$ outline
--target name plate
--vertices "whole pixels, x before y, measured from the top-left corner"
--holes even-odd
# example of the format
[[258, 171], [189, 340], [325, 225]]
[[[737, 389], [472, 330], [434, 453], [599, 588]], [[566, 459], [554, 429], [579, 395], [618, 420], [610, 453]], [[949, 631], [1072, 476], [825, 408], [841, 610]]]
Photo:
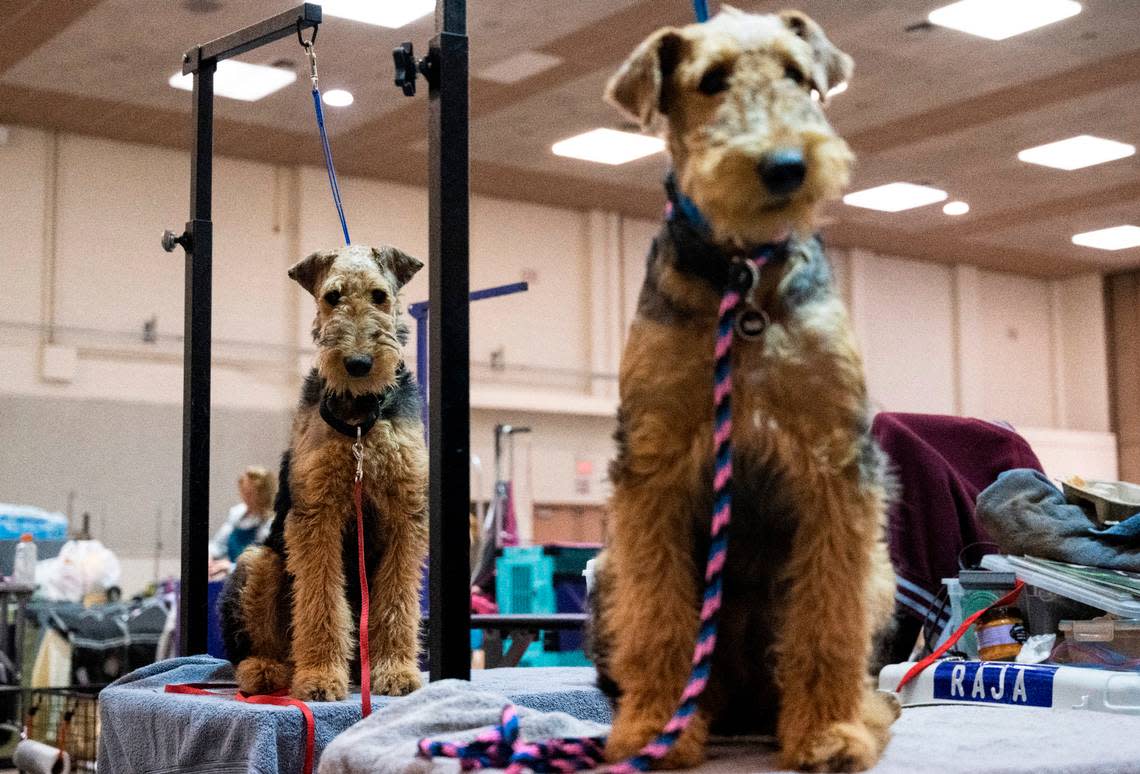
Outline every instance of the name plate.
[[1053, 706], [1053, 683], [1058, 667], [1052, 666], [994, 662], [941, 662], [935, 666], [933, 697], [941, 700], [1049, 708]]

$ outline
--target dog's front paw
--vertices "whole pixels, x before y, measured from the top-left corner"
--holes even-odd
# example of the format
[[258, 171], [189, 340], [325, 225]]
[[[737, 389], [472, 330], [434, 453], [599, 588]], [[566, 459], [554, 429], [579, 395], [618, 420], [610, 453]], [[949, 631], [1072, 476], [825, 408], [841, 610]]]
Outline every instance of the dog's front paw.
[[785, 745], [781, 752], [781, 765], [805, 771], [818, 772], [856, 772], [865, 770], [876, 764], [885, 745], [861, 722], [837, 722], [808, 734], [797, 742]]
[[247, 695], [268, 694], [288, 687], [290, 682], [290, 671], [288, 666], [278, 661], [259, 657], [248, 657], [240, 662], [236, 668], [236, 677], [239, 689]]
[[336, 701], [343, 700], [348, 695], [348, 678], [346, 670], [340, 670], [332, 668], [313, 669], [299, 670], [295, 673], [291, 688], [291, 696], [304, 701]]
[[414, 666], [392, 667], [379, 666], [373, 668], [371, 689], [374, 693], [391, 696], [404, 696], [413, 692], [422, 686], [422, 678], [420, 672]]

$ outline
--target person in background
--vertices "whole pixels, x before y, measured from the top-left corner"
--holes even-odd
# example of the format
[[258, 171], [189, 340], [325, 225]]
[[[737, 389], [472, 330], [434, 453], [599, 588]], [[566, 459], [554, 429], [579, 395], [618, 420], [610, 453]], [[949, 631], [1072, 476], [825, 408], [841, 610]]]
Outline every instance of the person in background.
[[210, 578], [228, 573], [236, 559], [248, 546], [262, 543], [268, 535], [273, 521], [273, 503], [277, 487], [276, 476], [265, 467], [252, 466], [247, 468], [237, 482], [242, 501], [230, 509], [226, 520], [210, 542]]

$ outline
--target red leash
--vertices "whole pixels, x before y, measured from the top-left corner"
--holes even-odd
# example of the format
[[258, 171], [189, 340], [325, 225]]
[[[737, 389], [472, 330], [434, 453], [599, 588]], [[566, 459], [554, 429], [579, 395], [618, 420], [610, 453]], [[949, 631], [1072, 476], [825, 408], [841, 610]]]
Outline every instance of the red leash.
[[1023, 580], [1017, 579], [1014, 588], [999, 600], [967, 617], [963, 622], [946, 641], [929, 655], [914, 665], [903, 677], [895, 688], [896, 694], [909, 682], [920, 674], [952, 647], [979, 618], [991, 609], [1012, 604], [1016, 601], [1025, 585]]
[[[287, 695], [284, 690], [268, 695], [248, 695], [239, 691], [233, 696], [237, 700], [245, 703], [286, 707], [295, 707], [302, 712], [305, 725], [305, 751], [302, 774], [311, 774], [313, 767], [315, 740], [315, 722], [311, 709], [303, 702]], [[225, 699], [226, 694], [207, 690], [208, 684], [170, 684], [165, 686], [165, 693], [213, 696]]]
[[354, 499], [357, 517], [357, 532], [359, 576], [361, 603], [358, 641], [359, 645], [360, 665], [361, 701], [362, 718], [368, 717], [371, 712], [371, 683], [368, 634], [369, 626], [369, 588], [365, 563], [363, 514], [362, 507], [362, 479], [361, 470], [359, 466], [354, 488]]
[[369, 589], [365, 559], [363, 510], [362, 503], [363, 461], [364, 451], [361, 427], [357, 425], [357, 437], [352, 449], [356, 464], [354, 491], [354, 500], [357, 520], [358, 566], [361, 601], [358, 640], [360, 660], [361, 705], [362, 718], [368, 717], [371, 712], [371, 675], [369, 655]]

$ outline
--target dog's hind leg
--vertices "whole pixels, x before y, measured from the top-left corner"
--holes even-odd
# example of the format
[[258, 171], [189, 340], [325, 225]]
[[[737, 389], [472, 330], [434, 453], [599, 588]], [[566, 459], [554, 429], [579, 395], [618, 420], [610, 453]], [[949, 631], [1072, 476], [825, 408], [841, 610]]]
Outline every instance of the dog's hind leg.
[[[344, 699], [348, 692], [349, 668], [353, 639], [351, 635], [352, 619], [344, 592], [344, 570], [342, 562], [342, 532], [345, 522], [344, 511], [334, 507], [325, 510], [299, 511], [296, 504], [285, 525], [285, 538], [288, 549], [287, 568], [293, 577], [292, 618], [294, 622], [292, 648], [294, 668], [291, 690], [293, 696], [302, 700], [327, 701]], [[338, 504], [334, 497], [330, 502]]]
[[369, 655], [372, 668], [373, 691], [384, 695], [403, 696], [419, 688], [422, 682], [418, 664], [420, 611], [419, 598], [427, 539], [426, 514], [422, 511], [409, 514], [398, 509], [387, 511], [392, 516], [386, 517], [385, 550], [383, 559], [370, 581]]
[[249, 655], [237, 663], [236, 672], [239, 689], [248, 694], [264, 694], [287, 688], [290, 682], [289, 649], [287, 610], [284, 605], [286, 582], [282, 557], [265, 546], [256, 546], [246, 550], [239, 558], [235, 577], [240, 571], [244, 580], [240, 587], [237, 601], [244, 632], [249, 641]]
[[791, 591], [779, 648], [778, 673], [782, 702], [778, 726], [782, 765], [809, 771], [860, 771], [875, 765], [889, 738], [890, 713], [879, 699], [869, 693], [866, 673], [871, 644], [875, 601], [868, 598], [876, 544], [880, 535], [884, 496], [880, 487], [862, 482], [857, 470], [832, 471], [807, 462], [794, 478], [801, 519], [788, 568]]

